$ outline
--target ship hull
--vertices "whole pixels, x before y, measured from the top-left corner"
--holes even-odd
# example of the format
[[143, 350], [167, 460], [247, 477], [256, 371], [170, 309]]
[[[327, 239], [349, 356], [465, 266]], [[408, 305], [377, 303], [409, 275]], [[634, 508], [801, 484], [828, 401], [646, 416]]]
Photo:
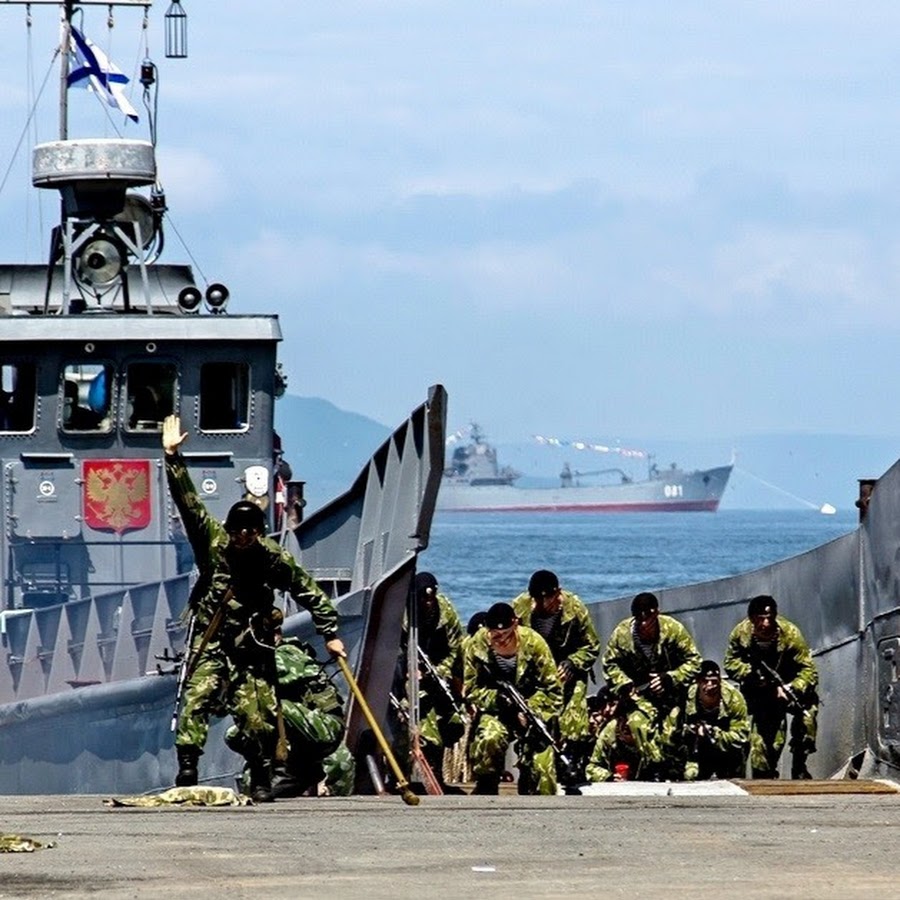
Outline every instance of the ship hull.
[[713, 512], [717, 510], [732, 470], [731, 465], [688, 473], [678, 471], [668, 478], [665, 472], [659, 479], [610, 485], [545, 488], [520, 488], [512, 484], [494, 485], [475, 485], [444, 478], [438, 498], [438, 510], [452, 512], [577, 512], [604, 513], [645, 512]]

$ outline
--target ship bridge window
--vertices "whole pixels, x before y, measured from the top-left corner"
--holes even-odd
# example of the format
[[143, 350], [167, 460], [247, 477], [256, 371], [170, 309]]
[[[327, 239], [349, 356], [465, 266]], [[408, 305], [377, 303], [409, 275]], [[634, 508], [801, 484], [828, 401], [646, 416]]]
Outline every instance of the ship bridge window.
[[2, 362], [0, 364], [0, 432], [15, 433], [22, 433], [32, 431], [35, 425], [36, 393], [36, 371], [34, 363]]
[[100, 363], [74, 363], [64, 366], [61, 388], [61, 427], [66, 432], [108, 432], [111, 428], [111, 410], [113, 406], [114, 376], [112, 366]]
[[244, 431], [248, 428], [249, 406], [249, 366], [245, 363], [219, 362], [205, 363], [201, 368], [199, 416], [199, 426], [202, 431]]
[[175, 364], [158, 362], [129, 363], [126, 370], [127, 419], [126, 428], [130, 431], [160, 431], [163, 419], [174, 412], [177, 372]]

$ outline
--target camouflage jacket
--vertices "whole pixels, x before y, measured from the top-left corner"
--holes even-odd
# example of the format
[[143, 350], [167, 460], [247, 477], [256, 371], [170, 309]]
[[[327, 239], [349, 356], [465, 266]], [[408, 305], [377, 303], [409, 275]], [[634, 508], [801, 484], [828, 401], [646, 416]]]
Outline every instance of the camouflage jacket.
[[[462, 680], [462, 660], [463, 630], [460, 618], [451, 601], [444, 594], [438, 593], [439, 619], [433, 630], [429, 632], [420, 627], [418, 639], [419, 645], [435, 667], [441, 677], [448, 681]], [[408, 641], [408, 620], [404, 615], [401, 639], [402, 656], [405, 662]]]
[[745, 694], [759, 689], [760, 685], [772, 680], [759, 667], [757, 660], [761, 658], [799, 695], [814, 691], [818, 684], [818, 675], [808, 645], [798, 627], [788, 620], [778, 616], [776, 620], [778, 628], [775, 645], [769, 653], [762, 653], [752, 637], [753, 625], [749, 618], [744, 619], [731, 631], [724, 659], [724, 668], [729, 677], [737, 682]]
[[[541, 636], [528, 627], [518, 626], [519, 645], [514, 685], [526, 700], [530, 709], [546, 722], [556, 718], [560, 713], [562, 702], [562, 687], [556, 672], [556, 665], [548, 646]], [[497, 679], [489, 644], [489, 633], [486, 628], [482, 628], [466, 642], [464, 665], [465, 701], [479, 711], [499, 715]]]
[[635, 643], [633, 633], [634, 617], [628, 617], [617, 625], [608, 641], [602, 664], [607, 683], [615, 690], [629, 683], [639, 686], [649, 681], [651, 671], [669, 674], [675, 687], [683, 693], [699, 673], [702, 660], [691, 635], [683, 625], [671, 616], [660, 614], [658, 618], [659, 626], [659, 637], [655, 647], [656, 661], [654, 665]]
[[308, 709], [316, 709], [339, 716], [343, 716], [343, 704], [336, 688], [317, 659], [312, 646], [295, 638], [290, 637], [282, 639], [276, 648], [275, 655], [278, 683], [278, 695], [280, 700], [296, 703]]
[[[568, 658], [582, 678], [586, 678], [600, 654], [601, 643], [587, 608], [576, 594], [563, 590], [560, 620], [556, 633], [548, 643], [557, 664]], [[524, 592], [511, 602], [521, 624], [530, 628], [534, 602], [528, 593]]]
[[[740, 691], [722, 680], [721, 687], [721, 698], [716, 719], [713, 723], [712, 743], [718, 750], [727, 750], [749, 745], [750, 733], [750, 725], [746, 702]], [[707, 721], [699, 715], [697, 696], [699, 686], [695, 683], [689, 688], [684, 708], [685, 740], [690, 744], [693, 739], [691, 735], [691, 726], [701, 721]]]
[[275, 590], [288, 592], [296, 601], [311, 613], [317, 632], [327, 640], [338, 634], [338, 615], [331, 601], [314, 580], [294, 559], [291, 554], [267, 537], [261, 537], [256, 545], [240, 554], [227, 552], [228, 536], [222, 523], [209, 514], [197, 493], [182, 456], [166, 455], [166, 470], [170, 493], [179, 512], [185, 532], [191, 545], [199, 575], [190, 597], [189, 606], [197, 616], [198, 632], [206, 626], [231, 588], [232, 594], [228, 601], [222, 632], [233, 636], [245, 629], [254, 613], [268, 613], [273, 607]]

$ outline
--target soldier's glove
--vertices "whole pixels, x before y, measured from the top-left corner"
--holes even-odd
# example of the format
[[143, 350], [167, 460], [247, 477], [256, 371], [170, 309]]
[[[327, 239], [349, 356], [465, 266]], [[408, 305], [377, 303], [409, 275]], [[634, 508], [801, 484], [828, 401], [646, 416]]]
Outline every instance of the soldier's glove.
[[559, 676], [563, 683], [566, 683], [575, 677], [578, 673], [578, 669], [570, 659], [566, 658], [559, 663], [558, 668]]

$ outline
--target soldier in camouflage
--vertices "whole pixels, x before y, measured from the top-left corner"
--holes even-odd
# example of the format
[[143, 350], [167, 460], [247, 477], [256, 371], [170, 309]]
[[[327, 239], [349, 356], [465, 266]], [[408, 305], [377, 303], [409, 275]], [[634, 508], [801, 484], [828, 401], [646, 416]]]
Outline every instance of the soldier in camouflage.
[[593, 783], [616, 781], [652, 780], [659, 776], [664, 754], [658, 742], [656, 730], [646, 712], [639, 709], [627, 699], [616, 701], [612, 718], [604, 724], [597, 737], [585, 772], [587, 781]]
[[175, 739], [179, 767], [176, 786], [188, 786], [198, 783], [198, 760], [207, 739], [210, 715], [229, 712], [242, 738], [250, 771], [251, 795], [258, 803], [273, 800], [270, 766], [278, 739], [275, 660], [270, 641], [260, 634], [274, 607], [274, 590], [288, 591], [296, 601], [310, 611], [317, 630], [332, 655], [345, 655], [343, 644], [337, 635], [338, 617], [333, 604], [309, 574], [283, 548], [265, 536], [265, 518], [259, 506], [244, 500], [233, 505], [223, 525], [210, 515], [199, 498], [179, 450], [186, 437], [177, 415], [164, 419], [162, 438], [170, 493], [179, 513], [200, 574], [189, 599], [189, 611], [195, 618], [194, 638], [188, 652], [188, 673]]
[[731, 631], [724, 660], [725, 672], [738, 683], [746, 700], [751, 719], [750, 770], [754, 778], [777, 778], [779, 762], [787, 734], [787, 713], [791, 712], [790, 747], [792, 754], [792, 779], [810, 779], [806, 758], [816, 750], [818, 701], [818, 674], [807, 643], [797, 625], [777, 615], [777, 602], [770, 595], [760, 595], [749, 600], [747, 617]]
[[750, 736], [750, 725], [746, 703], [739, 689], [722, 680], [720, 666], [714, 660], [704, 660], [695, 683], [688, 690], [684, 711], [683, 746], [685, 758], [684, 779], [689, 781], [713, 778], [745, 778]]
[[585, 763], [592, 749], [587, 698], [587, 681], [593, 678], [593, 667], [600, 654], [601, 644], [587, 608], [577, 595], [561, 588], [556, 574], [547, 570], [538, 570], [531, 577], [527, 590], [513, 600], [512, 605], [521, 625], [534, 629], [546, 640], [557, 665], [557, 673], [563, 687], [563, 705], [559, 720], [559, 734], [563, 749], [575, 762], [575, 771], [566, 774], [573, 783], [581, 780]]
[[700, 670], [701, 657], [690, 634], [684, 626], [671, 616], [660, 614], [658, 598], [653, 593], [641, 592], [633, 600], [631, 606], [632, 616], [620, 622], [612, 632], [603, 657], [602, 666], [607, 683], [623, 699], [628, 699], [644, 712], [651, 721], [656, 732], [656, 739], [671, 765], [671, 777], [680, 777], [679, 744], [679, 725], [686, 692]]
[[[341, 742], [345, 724], [341, 697], [316, 656], [314, 648], [296, 638], [283, 636], [280, 627], [281, 614], [277, 609], [273, 624], [278, 701], [283, 719], [288, 747], [287, 759], [273, 766], [272, 790], [275, 798], [317, 794], [319, 783], [324, 781], [324, 791], [331, 796], [352, 794], [355, 772], [353, 757]], [[246, 756], [245, 736], [233, 724], [225, 733], [225, 742], [236, 752]], [[245, 770], [241, 783], [242, 789], [249, 789], [249, 767]]]
[[511, 605], [497, 602], [488, 610], [484, 626], [466, 641], [464, 657], [464, 691], [467, 701], [477, 712], [468, 753], [476, 779], [475, 793], [498, 794], [507, 749], [512, 741], [516, 742], [519, 772], [518, 791], [523, 794], [556, 794], [557, 786], [554, 750], [508, 701], [501, 687], [501, 682], [508, 682], [518, 689], [531, 711], [553, 730], [561, 710], [562, 690], [552, 653], [543, 638], [532, 629], [519, 625]]
[[[435, 679], [422, 664], [418, 664], [419, 726], [419, 738], [422, 751], [439, 784], [444, 787], [443, 765], [444, 749], [452, 747], [463, 735], [465, 728], [461, 690], [462, 682], [462, 655], [463, 631], [461, 621], [450, 599], [438, 591], [438, 582], [431, 572], [421, 572], [416, 574], [414, 583], [418, 648], [427, 657], [442, 685], [435, 683]], [[404, 617], [398, 675], [404, 683], [396, 692], [404, 697], [408, 663], [409, 623]], [[399, 749], [401, 757], [406, 755], [402, 746]]]

